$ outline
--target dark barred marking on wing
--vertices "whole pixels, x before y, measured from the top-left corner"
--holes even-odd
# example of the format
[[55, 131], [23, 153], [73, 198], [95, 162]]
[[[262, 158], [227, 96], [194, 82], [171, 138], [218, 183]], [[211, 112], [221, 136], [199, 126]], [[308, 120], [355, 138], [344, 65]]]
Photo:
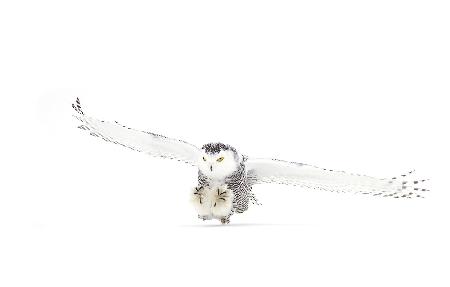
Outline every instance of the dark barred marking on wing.
[[225, 182], [230, 189], [234, 191], [235, 197], [234, 201], [235, 208], [237, 213], [242, 213], [248, 209], [249, 202], [253, 204], [259, 204], [254, 194], [253, 194], [251, 185], [247, 177], [247, 172], [244, 163], [241, 163], [238, 169], [233, 173], [225, 179]]

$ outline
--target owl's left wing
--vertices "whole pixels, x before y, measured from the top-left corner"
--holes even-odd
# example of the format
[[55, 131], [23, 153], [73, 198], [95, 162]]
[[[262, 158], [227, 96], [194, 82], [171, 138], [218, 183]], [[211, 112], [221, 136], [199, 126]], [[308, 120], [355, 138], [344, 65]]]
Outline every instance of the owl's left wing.
[[83, 123], [78, 128], [88, 131], [93, 136], [101, 138], [107, 142], [111, 142], [118, 145], [153, 156], [173, 159], [196, 166], [198, 158], [200, 157], [200, 151], [196, 146], [180, 140], [170, 138], [149, 132], [141, 131], [126, 127], [116, 122], [109, 122], [90, 117], [84, 114], [78, 97], [75, 103], [71, 104], [76, 113], [74, 117]]
[[398, 177], [388, 178], [377, 178], [369, 176], [349, 173], [341, 171], [336, 171], [300, 163], [284, 161], [275, 159], [256, 159], [248, 158], [246, 162], [249, 177], [254, 184], [263, 183], [274, 183], [300, 186], [317, 190], [321, 190], [339, 192], [350, 192], [374, 195], [375, 196], [402, 198], [423, 197], [423, 192], [428, 190], [419, 186], [427, 180], [418, 180], [412, 178], [413, 171]]

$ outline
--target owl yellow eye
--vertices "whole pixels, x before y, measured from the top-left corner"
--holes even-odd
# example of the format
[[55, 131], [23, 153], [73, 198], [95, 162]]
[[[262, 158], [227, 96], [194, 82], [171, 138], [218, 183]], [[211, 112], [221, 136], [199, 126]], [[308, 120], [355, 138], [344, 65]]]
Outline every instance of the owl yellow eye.
[[221, 157], [217, 159], [218, 162], [222, 162], [224, 159], [224, 157]]
[[203, 157], [203, 160], [206, 161], [206, 159], [207, 158]]

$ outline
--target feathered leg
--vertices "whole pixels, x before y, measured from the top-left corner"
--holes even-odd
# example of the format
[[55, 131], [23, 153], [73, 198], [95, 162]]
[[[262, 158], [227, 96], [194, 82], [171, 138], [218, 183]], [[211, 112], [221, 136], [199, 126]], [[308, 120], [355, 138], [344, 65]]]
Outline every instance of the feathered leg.
[[191, 201], [198, 214], [198, 218], [204, 220], [208, 220], [212, 219], [211, 206], [208, 194], [209, 190], [206, 188], [201, 186], [199, 187], [195, 187], [192, 191], [191, 197]]
[[233, 208], [233, 204], [234, 194], [232, 190], [228, 189], [229, 188], [225, 185], [217, 188], [211, 193], [212, 206], [211, 210], [214, 217], [220, 220], [222, 224], [229, 224], [231, 215], [234, 213]]
[[209, 220], [213, 218], [217, 219], [221, 221], [221, 223], [226, 224], [230, 222], [229, 219], [234, 212], [233, 207], [233, 203], [234, 195], [232, 191], [225, 186], [216, 187], [212, 189], [212, 188], [201, 186], [193, 189], [191, 197], [191, 201], [193, 204], [198, 214], [198, 218], [204, 220]]

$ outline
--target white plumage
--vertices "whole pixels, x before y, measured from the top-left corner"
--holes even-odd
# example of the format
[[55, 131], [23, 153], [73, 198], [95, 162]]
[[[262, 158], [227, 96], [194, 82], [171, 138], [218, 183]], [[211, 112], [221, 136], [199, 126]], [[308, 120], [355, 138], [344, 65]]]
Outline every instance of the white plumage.
[[271, 159], [248, 159], [246, 165], [249, 170], [254, 172], [256, 179], [256, 183], [275, 183], [300, 186], [308, 188], [337, 192], [350, 192], [383, 196], [402, 197], [422, 197], [426, 189], [419, 187], [425, 180], [416, 180], [412, 179], [413, 171], [407, 173], [399, 177], [387, 178], [382, 179], [364, 175], [348, 173], [343, 171], [338, 171], [326, 169], [304, 164]]
[[413, 171], [397, 177], [383, 179], [321, 168], [310, 165], [274, 159], [263, 159], [251, 158], [242, 155], [233, 147], [220, 143], [209, 143], [200, 148], [181, 140], [174, 139], [149, 132], [132, 129], [115, 122], [102, 121], [85, 115], [78, 99], [72, 106], [77, 113], [73, 116], [83, 123], [79, 128], [88, 131], [91, 135], [116, 144], [153, 156], [174, 159], [187, 163], [198, 168], [198, 186], [192, 190], [191, 200], [200, 218], [206, 220], [214, 218], [219, 220], [223, 223], [228, 223], [231, 215], [247, 211], [249, 203], [257, 204], [256, 198], [252, 192], [252, 185], [266, 183], [274, 183], [292, 185], [318, 190], [359, 193], [377, 196], [403, 198], [423, 197], [423, 193], [428, 190], [421, 186], [427, 180], [419, 179], [413, 179]]
[[160, 135], [148, 132], [136, 130], [119, 124], [118, 122], [111, 122], [100, 120], [85, 115], [81, 108], [79, 98], [72, 106], [78, 113], [74, 116], [84, 124], [78, 128], [89, 131], [91, 135], [99, 137], [106, 141], [121, 145], [128, 148], [154, 156], [175, 159], [196, 166], [201, 153], [200, 149], [183, 141], [173, 139]]

